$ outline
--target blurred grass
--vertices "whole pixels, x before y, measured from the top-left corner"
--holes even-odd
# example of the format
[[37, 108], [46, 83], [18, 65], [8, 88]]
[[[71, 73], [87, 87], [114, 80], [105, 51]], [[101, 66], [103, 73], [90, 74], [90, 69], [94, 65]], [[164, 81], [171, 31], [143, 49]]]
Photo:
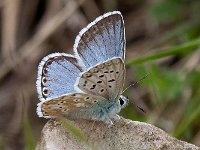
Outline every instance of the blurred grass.
[[80, 128], [76, 126], [73, 122], [65, 118], [59, 118], [59, 120], [66, 129], [68, 131], [75, 137], [85, 144], [93, 150], [95, 150], [95, 147], [88, 141], [86, 136], [84, 134], [80, 129]]
[[[200, 123], [199, 119], [200, 117], [200, 85], [199, 58], [194, 56], [199, 53], [200, 43], [200, 29], [199, 14], [193, 15], [190, 22], [185, 22], [183, 18], [179, 18], [180, 14], [191, 13], [192, 8], [200, 6], [200, 4], [197, 0], [192, 3], [183, 3], [179, 0], [171, 1], [173, 0], [164, 0], [150, 7], [150, 14], [159, 24], [172, 22], [176, 24], [173, 28], [162, 35], [160, 39], [153, 43], [151, 49], [156, 49], [153, 47], [159, 46], [161, 48], [157, 48], [156, 52], [150, 52], [144, 56], [142, 56], [126, 61], [126, 65], [130, 67], [132, 66], [136, 69], [134, 77], [139, 80], [145, 73], [150, 73], [149, 77], [143, 81], [142, 85], [146, 88], [147, 91], [143, 99], [147, 97], [146, 101], [150, 101], [149, 105], [154, 111], [148, 113], [144, 115], [138, 115], [138, 113], [129, 106], [124, 110], [122, 114], [127, 117], [136, 120], [151, 122], [151, 118], [154, 118], [152, 123], [166, 130], [179, 139], [183, 139], [191, 142], [197, 130], [199, 133]], [[157, 60], [167, 57], [172, 59], [176, 58], [176, 63], [172, 65], [158, 65], [160, 64]], [[175, 45], [168, 48], [163, 49], [162, 46], [167, 44], [168, 45]], [[192, 63], [194, 68], [188, 68], [187, 65]], [[188, 8], [188, 12], [182, 12], [187, 8]], [[164, 124], [162, 124], [162, 119], [166, 120]], [[194, 12], [198, 12], [195, 8]], [[167, 126], [171, 123], [171, 127]]]
[[187, 82], [187, 86], [189, 86], [195, 88], [191, 91], [193, 91], [192, 95], [185, 106], [184, 111], [179, 122], [178, 123], [174, 131], [173, 130], [173, 135], [179, 138], [181, 138], [184, 134], [186, 132], [191, 130], [192, 128], [190, 127], [197, 123], [200, 123], [199, 119], [200, 115], [200, 86], [196, 84], [200, 83], [200, 72], [197, 72], [193, 71], [188, 74], [187, 80], [190, 80], [185, 82]]
[[4, 137], [0, 136], [0, 149], [3, 149], [3, 145], [4, 141], [3, 143], [3, 138]]
[[[153, 93], [150, 94], [152, 107], [156, 110], [160, 111], [167, 114], [178, 114], [179, 107], [183, 107], [180, 114], [179, 114], [177, 119], [171, 132], [171, 134], [178, 138], [181, 138], [191, 142], [193, 133], [194, 134], [193, 130], [197, 130], [192, 127], [196, 124], [198, 129], [200, 123], [199, 119], [200, 115], [200, 77], [200, 72], [192, 70], [191, 72], [185, 71], [179, 68], [175, 68], [161, 67], [155, 64], [154, 61], [158, 59], [157, 54], [153, 55], [146, 56], [132, 61], [131, 65], [135, 63], [136, 73], [136, 78], [139, 79], [146, 72], [150, 73], [149, 77], [141, 84], [144, 86], [149, 87], [149, 91], [153, 90]], [[123, 110], [123, 115], [129, 118], [134, 120], [138, 120], [147, 122], [154, 114], [148, 113], [144, 115], [139, 115], [133, 110], [131, 106], [130, 106]], [[168, 107], [173, 104], [177, 103], [177, 101], [184, 104], [177, 106], [177, 109], [170, 110], [164, 110], [166, 109], [161, 107], [164, 106], [170, 105]], [[190, 95], [183, 101], [183, 97], [189, 88]], [[164, 126], [160, 125], [160, 123], [155, 121], [154, 124], [164, 129], [168, 125]], [[141, 64], [147, 61], [152, 61], [152, 64]]]
[[191, 131], [192, 130], [191, 125], [192, 127], [195, 123], [199, 123], [200, 109], [200, 105], [199, 101], [200, 93], [198, 93], [198, 95], [193, 96], [188, 103], [187, 107], [186, 107], [179, 124], [178, 124], [173, 133], [174, 136], [178, 138], [181, 138], [187, 131]]
[[181, 12], [183, 11], [184, 3], [180, 0], [164, 0], [162, 1], [158, 2], [160, 3], [155, 4], [150, 7], [150, 15], [151, 15], [159, 22], [167, 22], [176, 20], [177, 22], [177, 20], [180, 16]]
[[23, 122], [23, 126], [24, 132], [23, 130], [24, 134], [25, 148], [27, 150], [34, 150], [36, 145], [35, 139], [33, 135], [31, 126], [29, 120], [28, 115], [27, 117], [27, 113], [24, 113]]
[[182, 45], [173, 47], [166, 49], [162, 50], [158, 50], [156, 53], [150, 54], [146, 56], [142, 56], [138, 58], [131, 60], [127, 61], [126, 64], [128, 66], [130, 65], [143, 63], [148, 61], [152, 61], [157, 59], [166, 57], [170, 56], [174, 56], [180, 54], [184, 55], [185, 53], [189, 51], [194, 50], [199, 46], [200, 46], [200, 38], [197, 38], [197, 39], [187, 42], [183, 43]]

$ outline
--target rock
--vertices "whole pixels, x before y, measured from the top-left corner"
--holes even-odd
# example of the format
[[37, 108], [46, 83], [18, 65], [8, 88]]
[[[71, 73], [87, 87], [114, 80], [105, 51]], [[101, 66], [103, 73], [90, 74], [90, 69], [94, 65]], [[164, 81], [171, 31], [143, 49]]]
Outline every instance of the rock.
[[41, 135], [41, 139], [38, 143], [36, 150], [61, 150], [65, 149], [70, 150], [86, 150], [90, 149], [107, 150], [144, 150], [149, 149], [147, 150], [168, 149], [177, 149], [177, 150], [181, 149], [187, 150], [185, 149], [192, 150], [200, 150], [200, 148], [196, 146], [183, 141], [178, 140], [172, 137], [162, 130], [152, 125], [146, 123], [135, 121], [129, 120], [123, 118], [113, 121], [114, 125], [110, 126], [102, 122], [97, 122], [85, 120], [75, 120], [74, 124], [80, 128], [87, 138], [88, 142], [93, 144], [94, 147], [89, 146], [69, 132], [65, 127], [56, 121], [51, 120], [47, 122], [42, 131]]

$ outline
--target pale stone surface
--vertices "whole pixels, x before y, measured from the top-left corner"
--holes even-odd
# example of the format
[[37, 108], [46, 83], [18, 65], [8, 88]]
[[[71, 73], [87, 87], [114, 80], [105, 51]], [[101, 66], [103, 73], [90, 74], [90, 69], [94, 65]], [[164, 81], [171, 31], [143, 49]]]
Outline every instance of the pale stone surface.
[[[162, 149], [175, 149], [180, 150], [184, 149], [193, 150], [200, 150], [200, 148], [196, 146], [183, 141], [178, 140], [170, 136], [162, 130], [152, 125], [143, 122], [131, 121], [126, 119], [120, 118], [122, 119], [114, 121], [114, 125], [109, 127], [102, 122], [97, 122], [82, 120], [76, 120], [75, 123], [85, 134], [89, 142], [95, 144], [95, 149], [104, 150], [144, 150], [149, 149], [147, 150]], [[70, 150], [87, 150], [92, 148], [89, 147], [81, 141], [76, 138], [67, 131], [66, 128], [59, 124], [55, 121], [49, 121], [44, 127], [41, 134], [41, 140], [39, 141], [36, 150], [61, 150], [65, 149]]]

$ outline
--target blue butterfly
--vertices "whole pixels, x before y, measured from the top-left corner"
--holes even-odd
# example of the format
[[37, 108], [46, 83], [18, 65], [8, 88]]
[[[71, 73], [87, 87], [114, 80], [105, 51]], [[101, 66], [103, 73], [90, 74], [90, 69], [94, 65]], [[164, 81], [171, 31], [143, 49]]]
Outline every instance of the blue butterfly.
[[125, 77], [125, 67], [124, 63], [125, 55], [125, 33], [123, 17], [119, 11], [112, 11], [100, 16], [81, 30], [76, 38], [73, 49], [75, 54], [71, 55], [63, 53], [57, 53], [51, 54], [43, 58], [38, 68], [38, 75], [36, 84], [40, 102], [37, 106], [37, 113], [39, 117], [50, 118], [55, 118], [59, 116], [63, 116], [69, 118], [79, 118], [103, 121], [108, 124], [112, 124], [112, 118], [117, 119], [120, 117], [116, 114], [128, 103], [128, 99], [121, 95], [122, 94]]

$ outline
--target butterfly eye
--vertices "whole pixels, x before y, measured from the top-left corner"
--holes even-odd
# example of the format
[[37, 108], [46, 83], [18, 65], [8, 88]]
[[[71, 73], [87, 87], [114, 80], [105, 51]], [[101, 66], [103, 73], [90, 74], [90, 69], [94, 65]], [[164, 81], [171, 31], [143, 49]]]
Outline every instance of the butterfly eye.
[[119, 104], [120, 104], [122, 108], [126, 106], [128, 102], [128, 98], [125, 97], [121, 95], [119, 99]]
[[124, 101], [121, 97], [119, 100], [120, 101], [120, 105], [123, 106], [125, 102]]

